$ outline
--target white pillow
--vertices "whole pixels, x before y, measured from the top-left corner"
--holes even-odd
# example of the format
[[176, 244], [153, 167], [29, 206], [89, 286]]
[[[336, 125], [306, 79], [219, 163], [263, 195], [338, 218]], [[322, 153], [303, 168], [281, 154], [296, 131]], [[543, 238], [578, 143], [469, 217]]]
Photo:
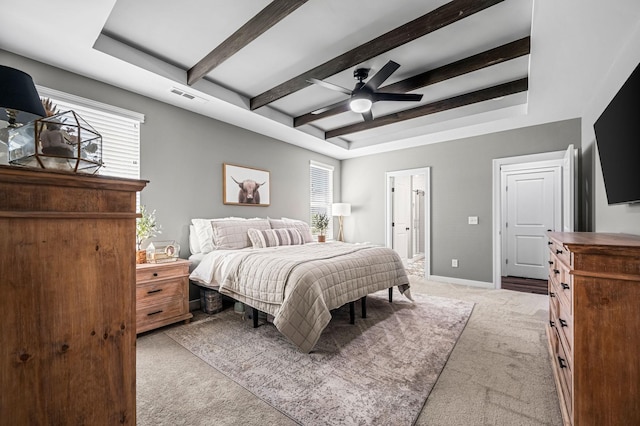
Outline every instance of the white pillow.
[[213, 231], [211, 223], [214, 220], [246, 220], [242, 218], [228, 217], [227, 218], [213, 219], [208, 219], [196, 218], [191, 220], [192, 223], [195, 229], [195, 237], [197, 238], [199, 247], [201, 252], [206, 254], [216, 249], [214, 242], [213, 235]]
[[211, 221], [211, 225], [213, 230], [213, 243], [216, 248], [223, 249], [239, 249], [251, 247], [252, 243], [248, 235], [248, 230], [252, 228], [260, 230], [264, 230], [271, 229], [268, 219], [254, 218], [256, 219], [224, 219], [220, 220], [216, 219]]
[[253, 248], [260, 248], [289, 245], [301, 245], [305, 243], [302, 236], [298, 230], [294, 228], [271, 229], [261, 230], [250, 228], [248, 231], [248, 235], [253, 245]]
[[289, 219], [282, 216], [282, 220], [284, 223], [284, 228], [294, 228], [298, 230], [302, 236], [305, 243], [309, 243], [313, 242], [313, 238], [309, 224], [301, 220]]
[[189, 247], [191, 254], [196, 254], [201, 252], [202, 251], [196, 230], [195, 225], [191, 224], [190, 226], [189, 224]]

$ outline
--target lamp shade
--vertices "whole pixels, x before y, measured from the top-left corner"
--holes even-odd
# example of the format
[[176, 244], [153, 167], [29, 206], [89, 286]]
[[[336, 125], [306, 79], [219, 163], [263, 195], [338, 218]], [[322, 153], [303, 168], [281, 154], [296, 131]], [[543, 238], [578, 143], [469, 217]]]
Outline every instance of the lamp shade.
[[348, 203], [333, 203], [332, 206], [332, 215], [335, 216], [350, 216], [351, 212], [351, 205]]
[[19, 113], [28, 113], [17, 115], [16, 122], [25, 123], [46, 115], [45, 111], [34, 84], [31, 76], [19, 70], [9, 67], [0, 65], [0, 108], [6, 109], [15, 110]]

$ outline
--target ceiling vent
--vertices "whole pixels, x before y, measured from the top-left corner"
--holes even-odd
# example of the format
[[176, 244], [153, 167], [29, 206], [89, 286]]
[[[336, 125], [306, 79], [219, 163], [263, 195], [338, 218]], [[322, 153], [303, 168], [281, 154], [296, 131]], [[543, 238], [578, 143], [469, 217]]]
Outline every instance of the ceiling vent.
[[171, 94], [172, 93], [190, 100], [195, 100], [201, 102], [206, 102], [206, 100], [190, 93], [184, 91], [173, 86], [170, 90]]

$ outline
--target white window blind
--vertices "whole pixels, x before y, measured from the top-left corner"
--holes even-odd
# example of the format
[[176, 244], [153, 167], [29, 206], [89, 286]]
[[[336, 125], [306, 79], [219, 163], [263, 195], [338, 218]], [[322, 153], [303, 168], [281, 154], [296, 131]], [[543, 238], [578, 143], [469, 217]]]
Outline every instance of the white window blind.
[[312, 161], [310, 164], [310, 209], [311, 213], [310, 224], [314, 214], [326, 213], [329, 217], [329, 227], [326, 234], [328, 240], [333, 238], [333, 218], [331, 215], [331, 205], [333, 202], [333, 171], [335, 167]]
[[98, 170], [98, 174], [110, 176], [136, 179], [140, 179], [140, 124], [144, 122], [144, 115], [116, 107], [62, 92], [38, 86], [37, 88], [39, 95], [43, 98], [50, 98], [59, 113], [72, 110], [78, 114], [102, 136], [102, 143], [103, 167]]

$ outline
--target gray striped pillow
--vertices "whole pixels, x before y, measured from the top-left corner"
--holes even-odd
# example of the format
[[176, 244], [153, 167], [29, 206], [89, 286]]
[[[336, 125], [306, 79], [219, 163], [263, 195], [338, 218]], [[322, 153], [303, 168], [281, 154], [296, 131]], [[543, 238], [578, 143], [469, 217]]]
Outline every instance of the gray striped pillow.
[[305, 243], [300, 232], [294, 228], [283, 228], [281, 229], [270, 229], [266, 230], [252, 229], [248, 229], [248, 235], [254, 248], [260, 248], [289, 245], [301, 245]]

